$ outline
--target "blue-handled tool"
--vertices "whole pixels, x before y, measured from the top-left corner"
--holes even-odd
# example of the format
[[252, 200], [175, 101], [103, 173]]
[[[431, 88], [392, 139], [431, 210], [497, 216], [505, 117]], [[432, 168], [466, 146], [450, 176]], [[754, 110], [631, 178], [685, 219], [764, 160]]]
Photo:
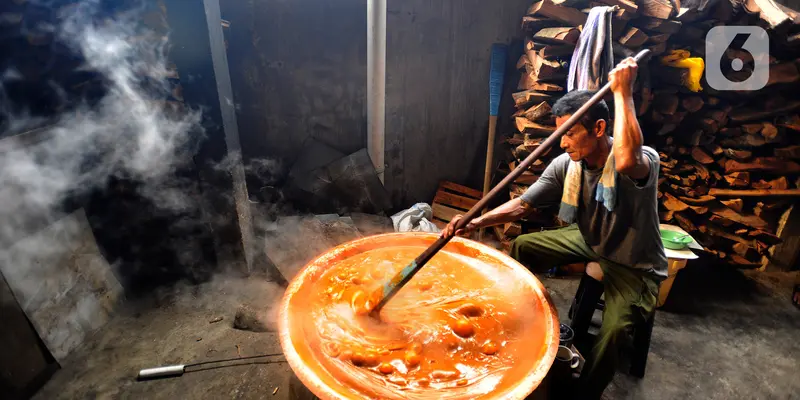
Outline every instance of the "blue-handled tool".
[[[507, 46], [500, 44], [493, 44], [491, 51], [490, 69], [489, 80], [489, 121], [487, 149], [483, 190], [483, 196], [487, 195], [491, 188], [492, 178], [495, 169], [493, 158], [495, 147], [497, 123], [504, 82], [506, 63], [508, 55]], [[479, 233], [479, 240], [481, 240], [484, 233], [482, 229]]]
[[[554, 144], [560, 141], [561, 137], [577, 123], [592, 106], [604, 98], [612, 90], [608, 82], [600, 89], [563, 124], [554, 131], [547, 139], [486, 195], [481, 198], [459, 221], [456, 226], [456, 231], [462, 229], [486, 207], [490, 200], [502, 192], [507, 186], [513, 182], [537, 160], [541, 155], [546, 153]], [[369, 314], [376, 318], [384, 306], [425, 264], [449, 242], [452, 237], [442, 236], [414, 260], [374, 293], [372, 294], [371, 299], [379, 299]], [[634, 58], [638, 64], [651, 52], [646, 49], [638, 53]]]

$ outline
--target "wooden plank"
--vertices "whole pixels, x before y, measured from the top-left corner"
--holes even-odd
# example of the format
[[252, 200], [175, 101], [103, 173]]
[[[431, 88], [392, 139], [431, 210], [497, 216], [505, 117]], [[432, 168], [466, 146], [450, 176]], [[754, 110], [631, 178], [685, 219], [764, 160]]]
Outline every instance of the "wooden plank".
[[445, 221], [450, 221], [457, 215], [463, 215], [464, 213], [463, 211], [440, 204], [434, 203], [432, 206], [433, 214], [434, 218], [438, 218]]
[[480, 200], [472, 198], [461, 196], [443, 191], [438, 191], [433, 201], [435, 203], [439, 203], [448, 206], [465, 210], [471, 209]]
[[718, 189], [714, 188], [709, 191], [709, 196], [728, 197], [749, 197], [772, 196], [780, 196], [795, 197], [800, 196], [800, 189], [774, 190], [769, 189], [757, 190], [746, 190], [724, 189]]
[[482, 198], [482, 192], [478, 190], [454, 183], [452, 182], [444, 181], [440, 183], [440, 189], [443, 188], [478, 199]]

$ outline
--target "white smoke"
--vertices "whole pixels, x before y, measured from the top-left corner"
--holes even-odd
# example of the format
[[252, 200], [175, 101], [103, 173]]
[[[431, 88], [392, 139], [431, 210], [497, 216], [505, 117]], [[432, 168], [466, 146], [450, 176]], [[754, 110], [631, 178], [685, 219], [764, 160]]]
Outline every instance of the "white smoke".
[[[188, 162], [202, 131], [199, 122], [200, 113], [163, 100], [170, 93], [166, 57], [167, 37], [145, 29], [136, 21], [137, 13], [119, 14], [113, 19], [97, 19], [97, 1], [85, 1], [61, 14], [62, 24], [54, 29], [57, 38], [83, 56], [85, 64], [80, 68], [97, 72], [107, 88], [105, 96], [94, 104], [79, 104], [70, 111], [60, 114], [46, 129], [44, 142], [0, 154], [0, 244], [12, 242], [32, 218], [38, 219], [55, 211], [67, 195], [103, 187], [108, 177], [114, 175], [144, 182], [141, 194], [168, 208], [187, 207], [188, 198], [170, 184], [174, 171], [180, 164]], [[31, 118], [24, 114], [8, 114], [12, 108], [5, 107], [8, 130], [40, 124], [41, 120]], [[18, 79], [18, 72], [10, 68], [2, 74], [7, 79]]]
[[[93, 72], [104, 88], [102, 97], [82, 100], [79, 104], [62, 104], [68, 100], [67, 89], [52, 81], [48, 82], [63, 111], [52, 118], [34, 117], [19, 104], [8, 104], [5, 83], [27, 79], [13, 64], [18, 54], [3, 55], [12, 64], [0, 74], [3, 84], [0, 88], [0, 120], [4, 121], [0, 133], [0, 268], [19, 301], [55, 355], [63, 356], [82, 340], [84, 332], [96, 328], [110, 311], [105, 304], [109, 291], [119, 294], [119, 284], [86, 260], [84, 252], [99, 253], [87, 243], [75, 229], [51, 230], [54, 222], [74, 225], [74, 215], [64, 218], [64, 203], [96, 191], [105, 191], [111, 176], [140, 183], [135, 189], [160, 209], [173, 212], [199, 207], [197, 198], [187, 190], [176, 172], [189, 163], [203, 134], [199, 111], [190, 109], [177, 102], [165, 102], [172, 90], [168, 79], [174, 73], [167, 68], [168, 39], [164, 32], [155, 32], [141, 25], [143, 8], [116, 13], [111, 17], [102, 14], [98, 0], [84, 0], [75, 6], [60, 9], [56, 23], [21, 27], [21, 34], [36, 37], [51, 35], [53, 42], [81, 56], [85, 63], [77, 69]], [[44, 3], [31, 0], [29, 5], [42, 7]], [[87, 302], [91, 303], [93, 312], [87, 314]]]

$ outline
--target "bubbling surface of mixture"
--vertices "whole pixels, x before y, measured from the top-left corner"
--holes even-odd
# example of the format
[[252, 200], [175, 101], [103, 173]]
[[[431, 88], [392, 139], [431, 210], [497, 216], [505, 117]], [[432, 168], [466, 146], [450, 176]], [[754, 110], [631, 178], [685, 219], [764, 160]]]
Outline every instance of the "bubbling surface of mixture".
[[366, 315], [370, 295], [416, 257], [425, 248], [420, 246], [404, 246], [373, 249], [347, 258], [330, 267], [314, 284], [306, 304], [310, 317], [304, 319], [303, 333], [308, 344], [316, 350], [316, 360], [338, 380], [366, 398], [471, 399], [511, 386], [525, 375], [546, 351], [544, 321], [540, 302], [536, 301], [510, 268], [494, 263], [490, 259], [472, 258], [446, 251], [439, 252], [383, 309], [380, 321]]

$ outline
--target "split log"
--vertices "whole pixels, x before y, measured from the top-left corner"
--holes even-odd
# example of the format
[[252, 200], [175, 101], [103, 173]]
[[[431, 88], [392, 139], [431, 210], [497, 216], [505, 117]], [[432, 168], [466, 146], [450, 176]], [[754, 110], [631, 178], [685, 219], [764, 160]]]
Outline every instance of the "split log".
[[755, 229], [768, 229], [768, 223], [759, 217], [754, 215], [748, 215], [739, 213], [727, 207], [721, 207], [711, 211], [715, 215]]
[[690, 206], [668, 193], [664, 194], [665, 199], [663, 203], [664, 207], [668, 210], [678, 212], [687, 210]]
[[667, 66], [658, 65], [654, 66], [651, 66], [653, 77], [665, 84], [680, 88], [688, 78], [689, 74], [689, 70], [684, 68], [676, 68]]
[[744, 203], [742, 199], [732, 199], [730, 200], [725, 200], [721, 201], [721, 203], [739, 213], [743, 213], [743, 209]]
[[766, 189], [787, 190], [789, 185], [788, 181], [785, 176], [777, 179], [769, 181], [763, 180], [763, 179], [757, 182], [754, 182], [751, 186], [752, 189]]
[[673, 34], [677, 33], [681, 30], [682, 24], [681, 22], [673, 20], [645, 17], [635, 19], [631, 23], [632, 25], [650, 32], [664, 33]]
[[527, 54], [530, 62], [526, 65], [526, 71], [530, 74], [530, 78], [536, 81], [559, 80], [566, 78], [568, 72], [566, 68], [564, 68], [561, 62], [549, 60], [539, 56], [536, 52], [530, 51]]
[[764, 218], [765, 214], [778, 211], [782, 208], [786, 207], [789, 204], [783, 201], [773, 202], [769, 203], [759, 202], [756, 205], [753, 210], [754, 215]]
[[788, 147], [782, 148], [778, 148], [774, 150], [774, 154], [776, 157], [788, 159], [800, 159], [800, 145], [794, 145]]
[[794, 111], [800, 107], [800, 101], [782, 101], [783, 104], [775, 107], [745, 108], [740, 108], [731, 113], [729, 117], [732, 123], [743, 123], [752, 121], [769, 119], [775, 116], [786, 114]]
[[761, 267], [761, 262], [757, 261], [751, 261], [737, 254], [729, 254], [725, 260], [727, 263], [735, 265], [741, 268], [753, 269]]
[[770, 196], [777, 196], [796, 197], [800, 196], [800, 189], [772, 190], [773, 189], [753, 190], [741, 190], [719, 189], [710, 189], [709, 194], [713, 196], [726, 197], [747, 197]]
[[670, 34], [663, 33], [663, 34], [650, 35], [647, 40], [646, 44], [659, 44], [666, 43], [672, 35]]
[[583, 25], [586, 21], [587, 15], [577, 9], [555, 5], [551, 0], [541, 0], [530, 7], [527, 13], [529, 16], [540, 17], [546, 17], [573, 26], [578, 26]]
[[750, 177], [749, 172], [736, 172], [724, 176], [725, 179], [731, 187], [738, 188], [744, 188], [749, 187], [750, 183]]
[[687, 232], [690, 233], [698, 231], [698, 229], [690, 219], [679, 213], [674, 213], [674, 217], [678, 225]]
[[743, 243], [737, 243], [732, 246], [733, 251], [738, 255], [746, 259], [750, 259], [758, 257], [758, 253], [751, 245]]
[[542, 44], [535, 44], [534, 50], [537, 52], [538, 56], [547, 59], [552, 59], [564, 57], [569, 56], [571, 59], [571, 56], [574, 52], [574, 45], [564, 45]]
[[761, 230], [757, 230], [749, 232], [748, 236], [753, 238], [756, 240], [773, 245], [781, 243], [783, 241], [779, 237], [769, 232]]
[[713, 156], [720, 156], [724, 154], [724, 149], [720, 146], [714, 143], [707, 145], [704, 147], [711, 152]]
[[636, 49], [640, 47], [645, 44], [649, 38], [646, 33], [634, 27], [630, 27], [619, 39], [619, 41], [622, 45], [632, 49]]
[[666, 52], [667, 47], [667, 43], [666, 42], [662, 42], [651, 46], [647, 46], [653, 55], [660, 55]]
[[702, 164], [711, 164], [715, 162], [714, 158], [709, 155], [699, 147], [694, 147], [691, 152], [691, 155], [694, 160]]
[[703, 181], [707, 182], [710, 177], [710, 173], [708, 169], [704, 165], [700, 165], [694, 164], [692, 166], [696, 172], [697, 176]]
[[[683, 200], [686, 198], [694, 198], [699, 196], [693, 189], [673, 184], [669, 184], [664, 188], [677, 195], [678, 195], [680, 200], [685, 202], [687, 202]], [[693, 204], [688, 202], [686, 203]]]
[[698, 96], [689, 96], [681, 99], [681, 104], [684, 109], [691, 113], [697, 112], [703, 108], [704, 104], [702, 97]]
[[524, 69], [526, 64], [528, 64], [528, 59], [526, 54], [523, 54], [519, 59], [516, 65], [516, 69], [519, 70]]
[[575, 45], [580, 37], [580, 31], [573, 27], [553, 27], [551, 28], [544, 28], [538, 31], [533, 35], [533, 39], [538, 42], [560, 45]]
[[758, 147], [762, 146], [766, 144], [766, 140], [760, 135], [740, 135], [740, 136], [724, 139], [719, 144], [725, 147], [740, 148], [751, 148]]
[[761, 172], [784, 173], [796, 173], [800, 172], [800, 164], [792, 161], [789, 161], [772, 157], [758, 157], [760, 158], [755, 158], [749, 162], [741, 162], [733, 160], [727, 160], [725, 164], [725, 169], [726, 173], [739, 172]]
[[639, 10], [640, 14], [660, 19], [667, 20], [678, 11], [674, 9], [670, 1], [666, 0], [642, 0], [639, 4]]
[[760, 132], [767, 142], [768, 143], [773, 143], [778, 141], [779, 132], [777, 128], [772, 123], [765, 122], [761, 131]]
[[800, 131], [800, 116], [796, 115], [791, 116], [779, 119], [779, 126], [785, 127], [792, 130], [796, 131]]
[[723, 226], [725, 227], [729, 227], [734, 226], [735, 222], [729, 219], [716, 215], [713, 215], [709, 217], [709, 221]]
[[671, 222], [674, 217], [674, 211], [665, 211], [663, 212], [659, 212], [659, 216], [660, 220], [661, 221], [666, 223]]
[[540, 137], [544, 137], [548, 136], [554, 132], [556, 128], [555, 126], [550, 126], [538, 124], [527, 119], [518, 116], [515, 120], [517, 129], [522, 133], [533, 136]]
[[538, 103], [549, 100], [553, 102], [553, 98], [550, 94], [542, 93], [532, 90], [527, 90], [521, 92], [513, 93], [512, 96], [515, 103], [515, 108], [521, 108], [529, 106], [532, 103]]
[[761, 19], [767, 23], [771, 29], [775, 29], [782, 25], [789, 24], [791, 23], [791, 18], [771, 0], [745, 0], [742, 4], [747, 12], [752, 13], [759, 13]]
[[705, 214], [709, 212], [709, 208], [705, 206], [689, 206], [689, 208], [693, 210], [697, 215], [701, 215]]
[[724, 155], [735, 160], [742, 161], [746, 161], [752, 157], [752, 153], [751, 151], [732, 149], [724, 149]]
[[670, 115], [674, 114], [677, 110], [679, 103], [679, 99], [677, 95], [665, 93], [656, 94], [652, 105], [653, 109], [661, 114]]
[[619, 6], [621, 10], [628, 11], [632, 13], [637, 13], [639, 8], [637, 4], [633, 1], [629, 0], [598, 0], [598, 1], [607, 5], [614, 6]]
[[743, 133], [751, 135], [759, 134], [764, 128], [764, 125], [761, 123], [756, 123], [752, 124], [744, 124], [739, 127], [739, 128]]
[[715, 201], [716, 199], [715, 197], [706, 195], [705, 196], [701, 196], [697, 198], [684, 197], [680, 197], [680, 200], [688, 204], [695, 205], [702, 205], [710, 203]]
[[522, 29], [527, 32], [536, 32], [542, 29], [547, 28], [558, 26], [559, 22], [549, 18], [542, 18], [538, 17], [524, 16], [522, 22]]
[[532, 90], [536, 91], [557, 92], [563, 92], [564, 88], [558, 85], [552, 83], [544, 82], [540, 82], [533, 78], [531, 74], [527, 72], [522, 73], [521, 76], [520, 83], [518, 87], [519, 90]]
[[542, 102], [526, 110], [523, 115], [527, 120], [532, 121], [536, 121], [545, 117], [551, 115], [551, 109], [550, 105], [546, 102]]

